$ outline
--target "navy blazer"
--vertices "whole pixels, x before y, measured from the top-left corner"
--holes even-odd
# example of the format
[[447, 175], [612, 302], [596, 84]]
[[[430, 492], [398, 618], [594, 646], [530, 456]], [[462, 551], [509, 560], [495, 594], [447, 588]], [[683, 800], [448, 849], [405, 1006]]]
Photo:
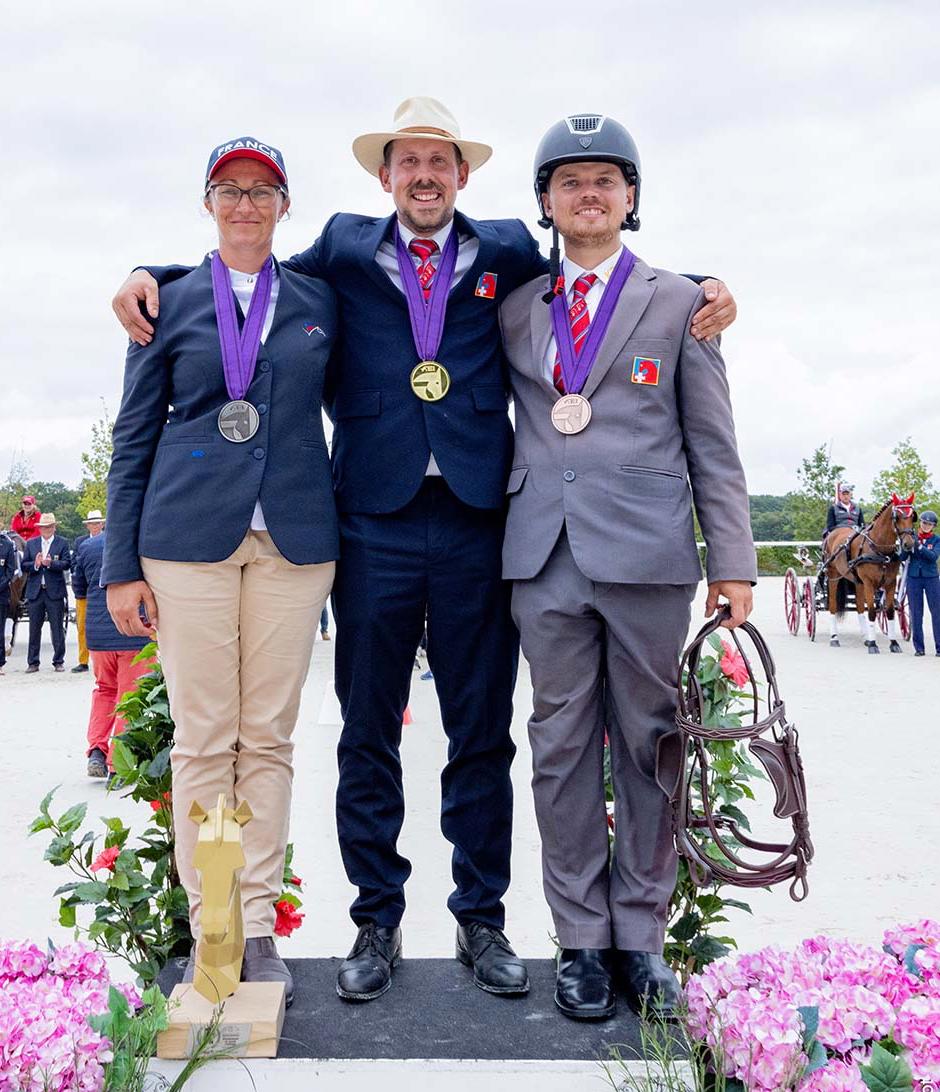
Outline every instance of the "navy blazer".
[[[10, 540], [0, 532], [0, 595], [8, 596], [10, 584], [17, 570], [17, 558], [15, 548]], [[5, 639], [5, 635], [0, 633], [0, 640]]]
[[76, 599], [86, 599], [87, 603], [85, 623], [87, 646], [91, 651], [117, 651], [140, 650], [151, 639], [122, 635], [117, 629], [108, 610], [106, 600], [106, 589], [99, 585], [107, 531], [103, 531], [95, 536], [85, 536], [73, 551], [72, 564], [72, 589]]
[[38, 571], [34, 568], [36, 556], [41, 554], [42, 538], [38, 535], [26, 543], [21, 568], [27, 576], [26, 600], [34, 600], [38, 598], [42, 587], [42, 579], [45, 575], [45, 586], [47, 594], [53, 598], [67, 598], [67, 588], [64, 573], [71, 567], [71, 553], [68, 540], [61, 535], [55, 534], [52, 538], [48, 554], [52, 560], [48, 567], [41, 567]]
[[906, 552], [909, 558], [913, 554], [908, 570], [908, 578], [923, 579], [936, 579], [938, 575], [938, 560], [940, 560], [940, 536], [932, 533], [927, 539], [918, 541], [913, 551]]
[[[336, 292], [342, 333], [331, 364], [325, 404], [333, 423], [333, 475], [338, 507], [350, 512], [387, 513], [400, 509], [414, 497], [423, 482], [431, 452], [451, 490], [468, 505], [489, 509], [503, 507], [513, 441], [508, 411], [509, 379], [498, 327], [498, 305], [515, 288], [545, 271], [547, 264], [539, 254], [537, 243], [520, 220], [476, 221], [455, 212], [454, 224], [459, 234], [479, 238], [479, 251], [473, 265], [450, 292], [442, 341], [437, 357], [451, 375], [451, 389], [441, 401], [429, 404], [414, 396], [408, 380], [419, 359], [413, 340], [405, 295], [375, 261], [379, 246], [394, 230], [395, 214], [381, 219], [349, 214], [334, 214], [313, 246], [285, 263], [288, 268], [327, 280]], [[484, 273], [495, 274], [495, 297], [474, 294]]]
[[114, 452], [108, 480], [108, 529], [101, 580], [104, 585], [143, 578], [138, 556], [177, 561], [214, 562], [230, 557], [248, 531], [256, 500], [260, 500], [268, 530], [284, 558], [295, 564], [323, 563], [338, 557], [338, 530], [321, 411], [324, 377], [337, 326], [334, 294], [323, 282], [295, 275], [279, 266], [280, 284], [272, 328], [258, 355], [254, 378], [245, 396], [258, 410], [261, 425], [253, 438], [243, 443], [228, 442], [217, 429], [218, 412], [229, 399], [224, 379], [212, 289], [209, 257], [199, 266], [163, 289], [154, 339], [146, 348], [131, 343], [127, 355], [122, 402], [113, 431]]

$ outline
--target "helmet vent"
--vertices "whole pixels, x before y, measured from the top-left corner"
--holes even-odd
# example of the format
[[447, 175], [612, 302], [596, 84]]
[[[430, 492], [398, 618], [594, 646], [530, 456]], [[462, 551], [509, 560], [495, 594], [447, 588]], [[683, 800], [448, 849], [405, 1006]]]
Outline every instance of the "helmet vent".
[[569, 130], [574, 135], [599, 133], [605, 120], [604, 116], [595, 114], [585, 114], [570, 116], [565, 119]]

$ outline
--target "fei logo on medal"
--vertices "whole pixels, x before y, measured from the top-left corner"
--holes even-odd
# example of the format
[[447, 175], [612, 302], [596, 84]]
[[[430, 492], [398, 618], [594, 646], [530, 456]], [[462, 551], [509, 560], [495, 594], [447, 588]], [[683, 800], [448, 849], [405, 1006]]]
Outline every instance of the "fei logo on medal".
[[643, 357], [635, 356], [633, 360], [631, 375], [631, 381], [636, 384], [658, 386], [661, 360]]

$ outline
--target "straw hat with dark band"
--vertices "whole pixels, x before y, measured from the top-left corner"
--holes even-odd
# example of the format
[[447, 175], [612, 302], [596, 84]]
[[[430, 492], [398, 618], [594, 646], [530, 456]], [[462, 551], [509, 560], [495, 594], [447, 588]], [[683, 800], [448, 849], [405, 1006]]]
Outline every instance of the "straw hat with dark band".
[[414, 97], [406, 100], [397, 107], [390, 131], [360, 135], [353, 143], [352, 150], [357, 160], [371, 175], [378, 176], [380, 167], [384, 164], [384, 149], [389, 142], [402, 138], [447, 141], [457, 146], [464, 161], [468, 163], [471, 171], [485, 163], [492, 155], [492, 148], [486, 144], [462, 139], [457, 121], [447, 108], [437, 100], [427, 97]]

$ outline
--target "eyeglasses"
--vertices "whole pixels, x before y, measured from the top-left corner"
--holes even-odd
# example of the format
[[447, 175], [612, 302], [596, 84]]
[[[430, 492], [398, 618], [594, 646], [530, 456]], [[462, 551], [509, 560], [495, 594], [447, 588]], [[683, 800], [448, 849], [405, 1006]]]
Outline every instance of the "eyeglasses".
[[229, 184], [214, 184], [207, 187], [207, 193], [213, 193], [220, 206], [227, 207], [234, 207], [240, 202], [243, 195], [247, 195], [251, 203], [258, 209], [267, 208], [273, 205], [278, 195], [287, 196], [286, 191], [282, 186], [260, 185], [245, 189]]

